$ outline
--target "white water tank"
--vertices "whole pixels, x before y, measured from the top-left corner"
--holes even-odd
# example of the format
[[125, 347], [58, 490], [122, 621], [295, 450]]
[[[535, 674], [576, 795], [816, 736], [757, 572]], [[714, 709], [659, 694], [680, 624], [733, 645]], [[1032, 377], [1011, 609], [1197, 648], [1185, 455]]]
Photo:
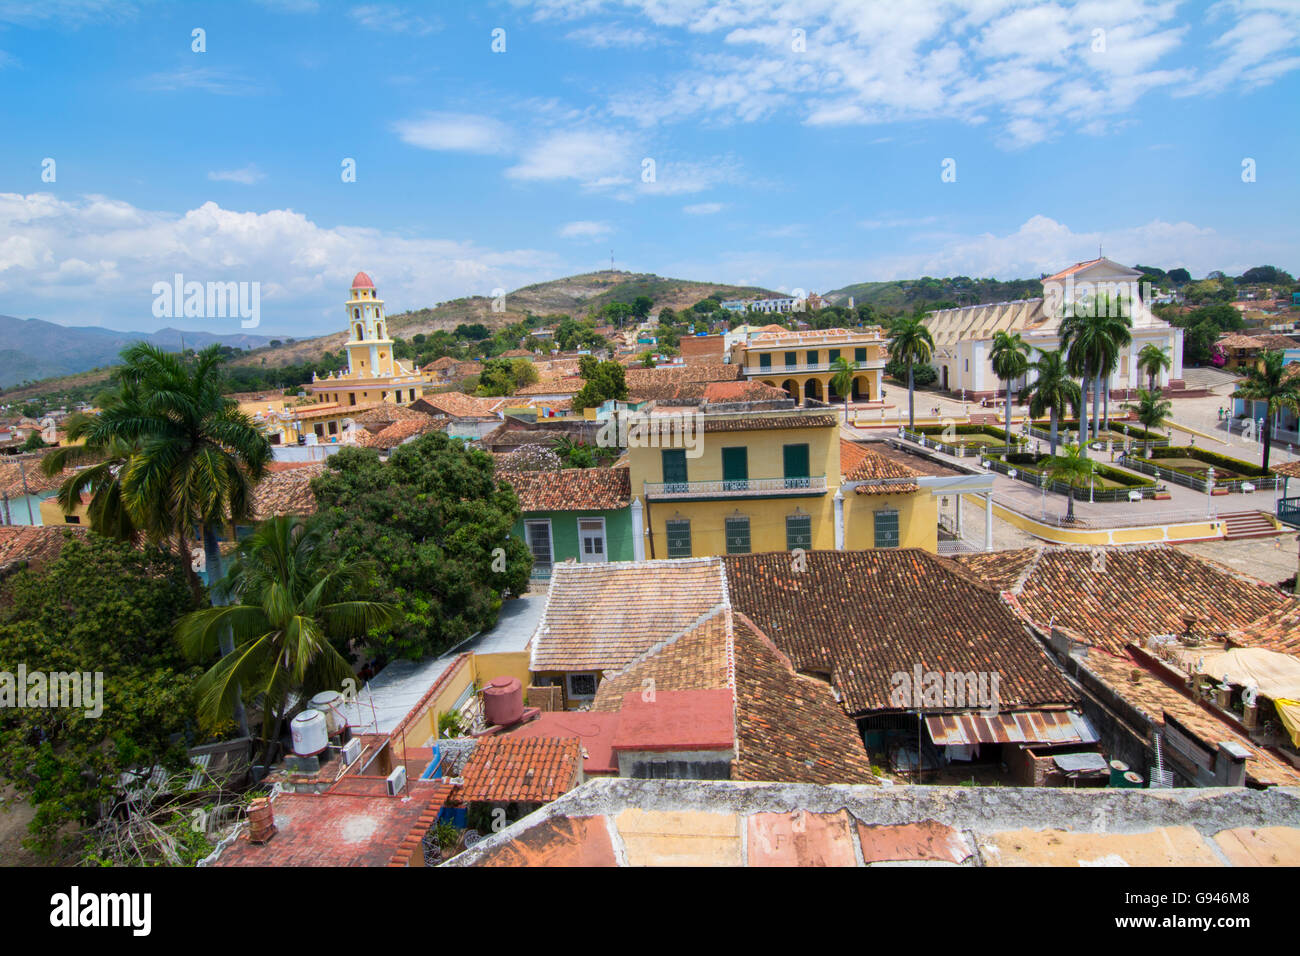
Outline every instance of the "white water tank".
[[326, 717], [327, 731], [328, 735], [332, 737], [341, 734], [347, 725], [347, 721], [342, 709], [344, 701], [343, 695], [337, 690], [321, 691], [310, 699], [310, 707], [322, 713]]
[[295, 716], [291, 722], [291, 731], [293, 750], [298, 756], [313, 756], [325, 750], [328, 745], [328, 733], [325, 715], [318, 710], [308, 709]]

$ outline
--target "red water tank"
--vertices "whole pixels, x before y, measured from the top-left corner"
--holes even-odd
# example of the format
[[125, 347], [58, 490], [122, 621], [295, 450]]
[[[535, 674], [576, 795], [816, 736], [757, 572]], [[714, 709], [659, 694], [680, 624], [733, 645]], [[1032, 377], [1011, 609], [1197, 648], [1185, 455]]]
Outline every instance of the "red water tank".
[[513, 677], [503, 676], [492, 679], [483, 688], [483, 705], [486, 722], [489, 726], [495, 725], [508, 726], [521, 721], [523, 713], [523, 698], [521, 681]]

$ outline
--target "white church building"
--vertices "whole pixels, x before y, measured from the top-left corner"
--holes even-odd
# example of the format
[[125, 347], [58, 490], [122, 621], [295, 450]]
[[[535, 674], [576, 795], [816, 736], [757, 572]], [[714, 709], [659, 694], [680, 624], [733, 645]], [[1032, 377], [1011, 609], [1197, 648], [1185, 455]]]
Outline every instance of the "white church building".
[[[1140, 294], [1142, 273], [1103, 257], [1077, 264], [1043, 279], [1044, 297], [932, 311], [923, 319], [935, 342], [932, 363], [938, 374], [938, 385], [952, 393], [964, 393], [967, 399], [989, 398], [1000, 394], [1004, 385], [993, 372], [990, 353], [995, 334], [1000, 331], [1018, 332], [1031, 347], [1031, 362], [1040, 352], [1060, 349], [1060, 322], [1076, 304], [1084, 307], [1104, 296], [1127, 303], [1126, 312], [1131, 320], [1131, 343], [1124, 351], [1109, 384], [1111, 391], [1120, 393], [1146, 387], [1147, 377], [1137, 366], [1137, 356], [1145, 345], [1153, 343], [1168, 350], [1172, 367], [1162, 372], [1157, 381], [1163, 389], [1183, 389], [1182, 370], [1183, 331], [1154, 316]], [[1027, 377], [1013, 384], [1013, 392], [1034, 378], [1032, 370]]]

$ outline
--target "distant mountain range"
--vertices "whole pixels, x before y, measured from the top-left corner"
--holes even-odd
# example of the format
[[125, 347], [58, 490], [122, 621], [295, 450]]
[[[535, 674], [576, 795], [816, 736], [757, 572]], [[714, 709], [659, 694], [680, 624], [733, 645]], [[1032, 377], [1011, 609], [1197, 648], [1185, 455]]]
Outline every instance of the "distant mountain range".
[[142, 340], [169, 350], [179, 350], [183, 341], [185, 347], [201, 348], [214, 343], [243, 348], [252, 348], [267, 344], [271, 337], [238, 333], [223, 334], [167, 328], [154, 332], [127, 332], [97, 327], [69, 327], [37, 319], [22, 319], [0, 314], [0, 341], [5, 345], [0, 351], [0, 387], [8, 387], [22, 382], [75, 373], [115, 363], [121, 350], [131, 343]]

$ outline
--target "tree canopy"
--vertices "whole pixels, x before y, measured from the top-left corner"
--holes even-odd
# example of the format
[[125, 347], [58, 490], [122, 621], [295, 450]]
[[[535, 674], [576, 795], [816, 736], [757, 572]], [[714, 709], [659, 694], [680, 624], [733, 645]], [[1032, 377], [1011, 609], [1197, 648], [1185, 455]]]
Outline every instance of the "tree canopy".
[[430, 433], [395, 449], [386, 464], [370, 449], [346, 448], [329, 458], [325, 471], [311, 483], [318, 503], [317, 519], [328, 540], [323, 550], [326, 558], [346, 563], [369, 558], [373, 569], [361, 597], [399, 606], [401, 617], [395, 628], [371, 631], [366, 643], [383, 657], [417, 657], [437, 653], [494, 624], [505, 592], [519, 594], [525, 591], [533, 563], [527, 545], [510, 533], [521, 512], [514, 491], [496, 479], [492, 457], [442, 433]]

